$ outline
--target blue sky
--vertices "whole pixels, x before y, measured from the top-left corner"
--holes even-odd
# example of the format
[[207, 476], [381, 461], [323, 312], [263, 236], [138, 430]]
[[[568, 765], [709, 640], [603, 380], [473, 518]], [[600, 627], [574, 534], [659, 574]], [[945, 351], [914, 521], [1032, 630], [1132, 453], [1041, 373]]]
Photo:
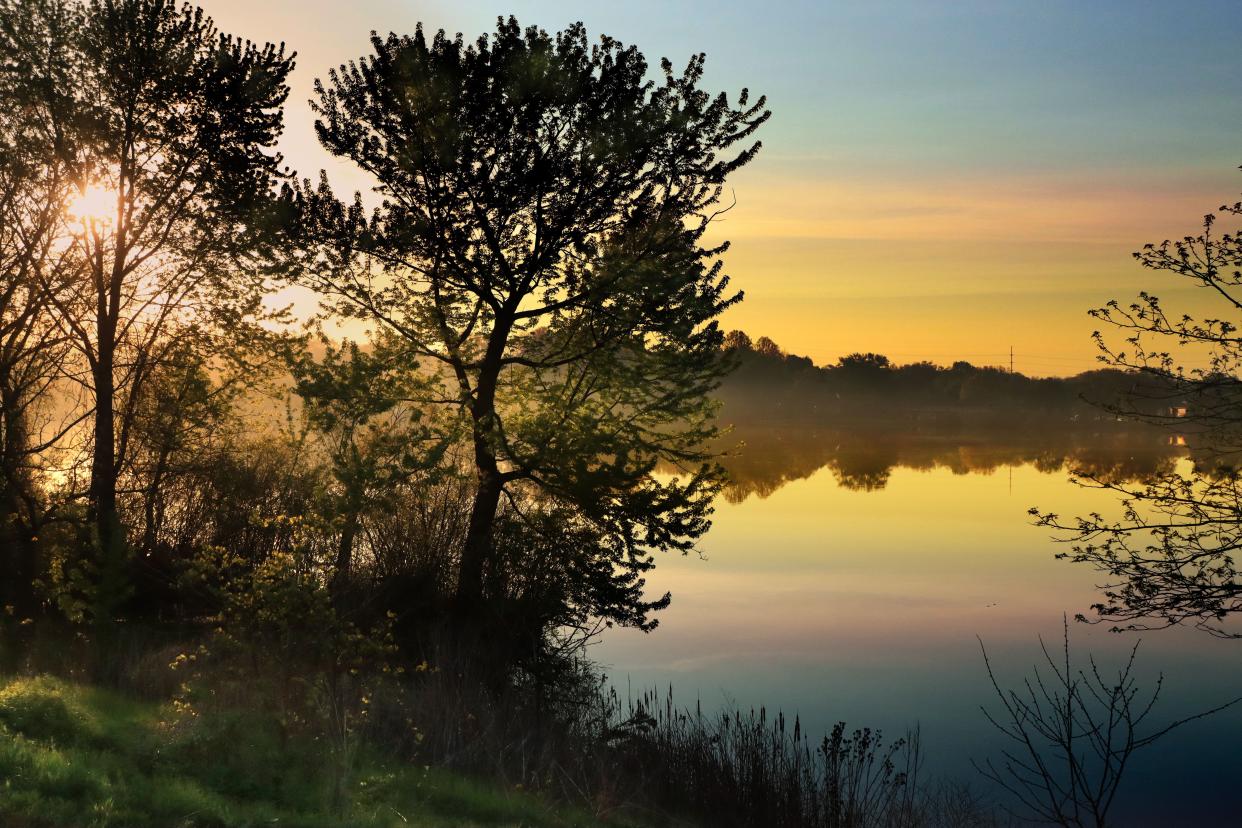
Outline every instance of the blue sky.
[[735, 241], [728, 268], [749, 296], [728, 320], [824, 362], [859, 348], [911, 354], [1005, 350], [1010, 345], [1051, 360], [1030, 370], [1049, 374], [1054, 365], [1092, 366], [1087, 308], [1146, 287], [1177, 297], [1178, 286], [1134, 268], [1128, 254], [1145, 242], [1192, 231], [1199, 216], [1242, 190], [1242, 95], [1242, 8], [1235, 2], [807, 2], [795, 0], [757, 4], [690, 2], [441, 1], [362, 0], [345, 6], [326, 0], [201, 0], [223, 28], [252, 38], [284, 40], [300, 52], [284, 147], [291, 165], [310, 175], [325, 165], [342, 190], [368, 185], [346, 165], [331, 161], [315, 146], [306, 102], [314, 76], [367, 50], [369, 30], [411, 32], [416, 22], [473, 37], [492, 28], [499, 13], [553, 30], [573, 21], [639, 46], [653, 64], [662, 55], [679, 64], [696, 51], [708, 53], [707, 87], [733, 92], [744, 86], [768, 96], [774, 115], [762, 134], [766, 150], [734, 181], [739, 207], [720, 231]]

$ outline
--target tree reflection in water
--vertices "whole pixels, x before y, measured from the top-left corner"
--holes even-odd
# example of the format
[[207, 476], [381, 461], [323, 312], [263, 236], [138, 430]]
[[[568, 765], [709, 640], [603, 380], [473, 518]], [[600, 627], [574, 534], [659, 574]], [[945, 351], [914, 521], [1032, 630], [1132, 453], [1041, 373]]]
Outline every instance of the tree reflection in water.
[[973, 424], [852, 423], [823, 426], [793, 423], [768, 424], [737, 422], [719, 446], [726, 453], [722, 461], [731, 478], [724, 497], [733, 504], [752, 496], [767, 497], [791, 481], [804, 479], [828, 467], [843, 488], [860, 491], [876, 491], [885, 488], [894, 467], [927, 470], [945, 468], [957, 474], [990, 474], [1008, 467], [1028, 465], [1044, 473], [1076, 474], [1120, 482], [1139, 480], [1171, 470], [1177, 459], [1188, 456], [1185, 448], [1169, 443], [1167, 437], [1148, 427], [1133, 423], [1099, 424], [1078, 428], [1065, 424], [1012, 428]]

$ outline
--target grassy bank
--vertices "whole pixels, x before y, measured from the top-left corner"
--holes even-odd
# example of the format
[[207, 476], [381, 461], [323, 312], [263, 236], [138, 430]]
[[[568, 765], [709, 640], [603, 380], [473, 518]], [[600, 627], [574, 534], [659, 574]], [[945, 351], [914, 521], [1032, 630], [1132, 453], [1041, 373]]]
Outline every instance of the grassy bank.
[[287, 736], [274, 719], [258, 714], [200, 713], [179, 705], [138, 701], [103, 690], [47, 677], [0, 680], [0, 823], [9, 826], [164, 828], [174, 826], [560, 826], [599, 825], [598, 818], [551, 805], [522, 791], [497, 789], [435, 768], [408, 765], [356, 746], [346, 760], [322, 739]]

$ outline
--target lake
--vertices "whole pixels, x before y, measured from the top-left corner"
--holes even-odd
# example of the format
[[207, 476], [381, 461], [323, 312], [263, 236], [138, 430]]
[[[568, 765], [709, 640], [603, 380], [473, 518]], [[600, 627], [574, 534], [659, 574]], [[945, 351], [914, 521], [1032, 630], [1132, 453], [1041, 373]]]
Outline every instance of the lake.
[[[1038, 638], [1060, 647], [1063, 614], [1069, 613], [1072, 650], [1084, 662], [1089, 653], [1111, 673], [1121, 666], [1140, 633], [1119, 634], [1071, 620], [1097, 599], [1095, 571], [1054, 557], [1061, 548], [1026, 513], [1031, 506], [1065, 515], [1116, 510], [1115, 496], [1071, 483], [1068, 468], [1085, 465], [1127, 476], [1185, 461], [1157, 435], [1077, 434], [1016, 439], [955, 435], [908, 435], [768, 429], [731, 460], [739, 480], [721, 500], [700, 556], [665, 557], [648, 579], [652, 593], [673, 592], [673, 601], [652, 633], [610, 629], [592, 651], [621, 692], [672, 685], [682, 705], [759, 707], [798, 714], [814, 734], [837, 722], [881, 728], [889, 738], [919, 725], [929, 772], [969, 782], [979, 792], [989, 788], [970, 763], [997, 756], [1004, 743], [979, 710], [998, 706], [988, 681], [977, 636], [982, 638], [1003, 687], [1016, 686], [1041, 657]], [[1237, 824], [1242, 756], [1235, 743], [1242, 726], [1241, 705], [1175, 731], [1144, 752], [1128, 770], [1116, 814], [1120, 825]], [[1179, 628], [1142, 633], [1137, 670], [1145, 688], [1163, 671], [1165, 682], [1151, 728], [1242, 695], [1242, 641], [1220, 640], [1198, 630]]]

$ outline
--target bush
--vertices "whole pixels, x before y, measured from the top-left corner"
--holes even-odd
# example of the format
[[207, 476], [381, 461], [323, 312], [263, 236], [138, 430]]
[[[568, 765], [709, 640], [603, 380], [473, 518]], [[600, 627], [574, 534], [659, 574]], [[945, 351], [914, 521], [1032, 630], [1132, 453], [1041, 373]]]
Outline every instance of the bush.
[[80, 741], [85, 724], [82, 717], [72, 712], [58, 693], [58, 686], [53, 682], [45, 680], [13, 683], [0, 692], [0, 727], [12, 734], [24, 736], [29, 739], [64, 744], [70, 744]]

